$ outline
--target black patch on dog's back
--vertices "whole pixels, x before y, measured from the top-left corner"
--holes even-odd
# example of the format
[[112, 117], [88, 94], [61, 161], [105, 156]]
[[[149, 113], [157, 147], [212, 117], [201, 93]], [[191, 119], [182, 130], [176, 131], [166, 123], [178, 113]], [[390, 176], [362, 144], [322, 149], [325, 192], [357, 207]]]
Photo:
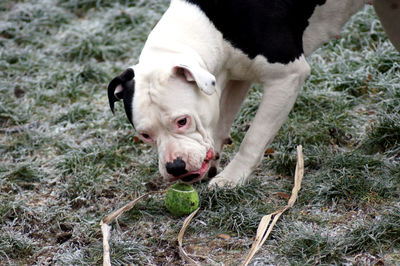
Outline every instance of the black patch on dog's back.
[[251, 58], [261, 55], [265, 56], [270, 63], [282, 63], [286, 64], [293, 61], [303, 54], [303, 46], [302, 39], [304, 31], [308, 25], [308, 20], [312, 14], [316, 6], [324, 4], [326, 0], [185, 0], [196, 5], [197, 5], [213, 23], [218, 30], [223, 34], [224, 38], [228, 41], [235, 47], [241, 50]]

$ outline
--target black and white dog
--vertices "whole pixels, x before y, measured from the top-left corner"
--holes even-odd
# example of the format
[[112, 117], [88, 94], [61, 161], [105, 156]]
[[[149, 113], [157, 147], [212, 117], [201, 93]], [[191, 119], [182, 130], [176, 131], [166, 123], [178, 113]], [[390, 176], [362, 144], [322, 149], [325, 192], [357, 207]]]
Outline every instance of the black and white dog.
[[[185, 182], [195, 182], [207, 175], [216, 176], [220, 153], [224, 145], [230, 141], [230, 127], [252, 83], [263, 84], [264, 94], [255, 118], [244, 139], [237, 154], [225, 169], [210, 181], [210, 187], [236, 186], [245, 182], [262, 159], [265, 150], [287, 117], [293, 106], [301, 86], [311, 72], [305, 57], [330, 39], [339, 34], [346, 21], [368, 1], [364, 0], [172, 0], [170, 6], [149, 36], [140, 56], [138, 64], [131, 67], [110, 82], [108, 92], [110, 106], [113, 112], [115, 102], [122, 98], [129, 121], [133, 124], [142, 140], [157, 147], [159, 156], [159, 168], [162, 175], [169, 181], [181, 180]], [[400, 50], [400, 0], [374, 0], [373, 5], [392, 43]]]

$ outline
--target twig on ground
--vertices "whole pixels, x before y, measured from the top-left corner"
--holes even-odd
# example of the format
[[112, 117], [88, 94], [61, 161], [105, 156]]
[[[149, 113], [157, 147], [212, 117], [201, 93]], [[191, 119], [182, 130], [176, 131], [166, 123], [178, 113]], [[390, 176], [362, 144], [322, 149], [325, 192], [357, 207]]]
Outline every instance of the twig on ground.
[[[257, 232], [256, 237], [251, 249], [242, 265], [247, 266], [256, 253], [261, 247], [264, 243], [268, 237], [276, 223], [282, 214], [287, 210], [293, 206], [297, 198], [299, 190], [300, 190], [303, 177], [304, 173], [304, 162], [302, 150], [302, 146], [300, 144], [297, 149], [298, 158], [295, 173], [295, 184], [292, 190], [292, 193], [287, 205], [287, 206], [271, 214], [263, 216], [259, 225]], [[271, 223], [272, 216], [273, 219]]]
[[167, 191], [154, 191], [145, 194], [141, 196], [130, 202], [124, 206], [108, 215], [102, 219], [100, 223], [103, 236], [103, 266], [111, 266], [110, 249], [109, 245], [109, 241], [111, 234], [110, 235], [111, 228], [110, 224], [122, 214], [128, 211], [134, 207], [140, 200], [152, 194], [163, 194]]
[[186, 230], [193, 217], [196, 215], [200, 208], [199, 208], [194, 211], [186, 218], [180, 231], [178, 235], [178, 240], [180, 255], [186, 262], [191, 264], [192, 265], [199, 265], [199, 263], [195, 261], [191, 258], [189, 256], [186, 252], [183, 247], [183, 237]]

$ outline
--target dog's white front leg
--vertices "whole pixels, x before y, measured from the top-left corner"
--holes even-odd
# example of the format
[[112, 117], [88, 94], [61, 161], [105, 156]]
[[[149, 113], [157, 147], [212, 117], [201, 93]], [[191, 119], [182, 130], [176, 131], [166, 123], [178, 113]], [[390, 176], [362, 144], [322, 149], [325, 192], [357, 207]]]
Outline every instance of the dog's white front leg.
[[245, 183], [248, 179], [263, 157], [266, 146], [270, 143], [287, 117], [294, 104], [300, 88], [310, 72], [310, 67], [303, 56], [288, 65], [276, 64], [269, 64], [264, 75], [265, 79], [262, 82], [264, 86], [264, 94], [258, 110], [250, 128], [246, 134], [238, 152], [234, 158], [226, 168], [218, 175], [210, 181], [209, 187], [231, 187]]

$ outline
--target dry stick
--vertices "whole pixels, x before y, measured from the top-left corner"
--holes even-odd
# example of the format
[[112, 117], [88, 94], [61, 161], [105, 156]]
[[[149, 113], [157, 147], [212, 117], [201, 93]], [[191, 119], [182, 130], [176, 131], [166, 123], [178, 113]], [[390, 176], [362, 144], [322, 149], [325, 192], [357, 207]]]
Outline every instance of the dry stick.
[[[262, 218], [257, 231], [256, 237], [251, 249], [242, 265], [247, 266], [253, 257], [256, 253], [261, 247], [264, 243], [268, 237], [276, 223], [282, 214], [287, 210], [293, 206], [297, 198], [299, 190], [300, 190], [303, 177], [304, 173], [304, 162], [302, 150], [302, 146], [300, 144], [297, 148], [298, 159], [297, 161], [295, 173], [295, 184], [292, 190], [291, 196], [286, 207], [271, 214], [266, 215]], [[270, 221], [274, 215], [272, 222]]]
[[154, 191], [145, 194], [137, 198], [124, 206], [108, 215], [102, 219], [100, 223], [103, 236], [103, 266], [111, 266], [110, 251], [109, 243], [111, 227], [109, 224], [110, 224], [116, 219], [123, 213], [128, 211], [134, 207], [137, 203], [139, 201], [144, 198], [152, 194], [162, 194], [166, 192], [167, 191]]
[[[128, 211], [134, 207], [141, 199], [145, 198], [151, 194], [155, 194], [158, 193], [162, 194], [167, 191], [153, 191], [155, 192], [150, 192], [143, 195], [139, 197], [117, 210], [103, 218], [100, 223], [103, 236], [103, 266], [111, 266], [110, 250], [109, 243], [111, 227], [112, 226], [108, 225], [118, 218], [123, 213]], [[178, 235], [179, 250], [182, 258], [188, 263], [197, 265], [198, 263], [189, 257], [189, 256], [186, 252], [183, 247], [183, 237], [186, 230], [191, 220], [196, 215], [199, 210], [199, 208], [193, 212], [185, 219], [182, 227]]]
[[110, 251], [109, 242], [110, 236], [111, 226], [105, 223], [104, 224], [102, 220], [100, 223], [103, 237], [103, 266], [111, 266]]
[[183, 237], [186, 230], [193, 217], [196, 215], [200, 208], [198, 208], [193, 212], [185, 219], [182, 227], [178, 235], [178, 240], [180, 255], [186, 262], [192, 265], [198, 265], [198, 262], [195, 261], [191, 258], [189, 256], [186, 252], [183, 247]]

